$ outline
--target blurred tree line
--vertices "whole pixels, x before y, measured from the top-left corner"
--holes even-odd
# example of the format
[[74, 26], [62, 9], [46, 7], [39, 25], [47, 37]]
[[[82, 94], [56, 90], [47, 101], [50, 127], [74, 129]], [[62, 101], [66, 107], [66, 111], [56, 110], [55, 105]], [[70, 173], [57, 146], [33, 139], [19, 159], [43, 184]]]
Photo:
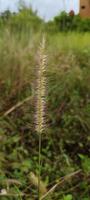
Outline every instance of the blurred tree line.
[[20, 31], [24, 30], [27, 31], [29, 29], [34, 29], [32, 30], [36, 31], [40, 28], [42, 23], [43, 23], [43, 20], [37, 15], [37, 11], [33, 11], [31, 7], [28, 7], [24, 6], [22, 7], [17, 11], [19, 12], [13, 12], [13, 13], [9, 10], [7, 10], [2, 13], [1, 12], [0, 19], [0, 29], [4, 28], [2, 27], [8, 27], [12, 29], [10, 30], [15, 30]]
[[71, 10], [70, 13], [62, 12], [58, 15], [54, 17], [53, 21], [49, 21], [47, 24], [47, 29], [50, 31], [56, 31], [54, 30], [61, 31], [76, 31], [85, 32], [90, 31], [90, 19], [88, 18], [89, 19], [85, 18], [81, 18], [79, 14], [77, 15], [76, 16], [73, 10]]
[[63, 32], [72, 31], [76, 31], [85, 32], [90, 31], [90, 19], [86, 19], [84, 18], [82, 19], [79, 15], [75, 15], [73, 10], [70, 11], [70, 13], [62, 12], [59, 15], [55, 16], [53, 20], [51, 21], [45, 22], [43, 18], [42, 20], [38, 15], [37, 11], [32, 11], [34, 10], [30, 7], [26, 7], [25, 5], [20, 8], [19, 8], [18, 12], [14, 13], [13, 13], [8, 10], [4, 11], [0, 16], [0, 29], [4, 27], [10, 27], [12, 31], [13, 30], [19, 30], [17, 31], [26, 30], [32, 30], [37, 31], [41, 29], [41, 27], [43, 27], [45, 31], [53, 32], [60, 31], [65, 31]]

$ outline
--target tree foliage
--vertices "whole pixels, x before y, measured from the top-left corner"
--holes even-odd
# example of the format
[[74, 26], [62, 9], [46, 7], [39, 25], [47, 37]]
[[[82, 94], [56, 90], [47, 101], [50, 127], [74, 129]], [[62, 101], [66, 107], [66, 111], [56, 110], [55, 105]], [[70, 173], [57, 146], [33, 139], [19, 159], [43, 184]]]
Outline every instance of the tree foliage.
[[24, 7], [26, 6], [22, 7], [19, 9], [17, 13], [13, 13], [8, 10], [7, 10], [2, 13], [1, 12], [0, 19], [0, 26], [11, 28], [11, 30], [16, 30], [20, 31], [21, 30], [26, 30], [24, 31], [31, 29], [35, 30], [36, 32], [40, 27], [40, 26], [43, 22], [43, 20], [37, 15], [37, 11], [33, 11], [31, 7]]
[[55, 25], [53, 26], [56, 26], [59, 32], [60, 31], [81, 31], [85, 32], [86, 31], [90, 31], [90, 19], [82, 19], [79, 15], [75, 15], [73, 11], [72, 10], [69, 14], [65, 12], [61, 12], [59, 15], [55, 16], [53, 21], [52, 22], [52, 27], [54, 23]]

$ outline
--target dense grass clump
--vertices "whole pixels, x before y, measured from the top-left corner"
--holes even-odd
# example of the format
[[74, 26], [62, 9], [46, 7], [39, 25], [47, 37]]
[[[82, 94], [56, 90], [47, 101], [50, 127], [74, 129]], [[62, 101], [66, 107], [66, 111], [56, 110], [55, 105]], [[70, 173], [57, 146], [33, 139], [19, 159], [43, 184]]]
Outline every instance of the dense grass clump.
[[[42, 138], [42, 165], [41, 170], [42, 188], [44, 184], [48, 192], [56, 183], [57, 185], [56, 190], [46, 197], [47, 200], [55, 199], [53, 200], [85, 200], [85, 199], [89, 200], [90, 194], [90, 182], [89, 178], [90, 174], [90, 100], [90, 42], [89, 40], [90, 34], [88, 33], [83, 34], [79, 33], [65, 33], [59, 34], [47, 35], [47, 47], [46, 52], [48, 56], [47, 59], [47, 68], [46, 75], [48, 87], [47, 96], [47, 109], [46, 113], [47, 117], [47, 128], [45, 133]], [[17, 200], [21, 199], [30, 200], [37, 199], [37, 185], [35, 181], [37, 182], [38, 166], [38, 136], [35, 132], [35, 125], [34, 121], [35, 109], [34, 94], [35, 96], [36, 71], [36, 67], [38, 63], [38, 46], [40, 42], [41, 35], [30, 32], [24, 32], [13, 33], [7, 28], [2, 35], [0, 32], [0, 176], [1, 200]]]

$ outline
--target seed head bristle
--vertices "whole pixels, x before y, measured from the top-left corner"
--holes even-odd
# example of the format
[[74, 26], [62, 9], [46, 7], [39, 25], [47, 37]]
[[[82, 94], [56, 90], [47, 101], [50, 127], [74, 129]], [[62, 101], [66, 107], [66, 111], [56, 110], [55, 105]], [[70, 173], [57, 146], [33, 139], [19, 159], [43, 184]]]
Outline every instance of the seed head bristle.
[[36, 121], [36, 131], [40, 134], [41, 134], [45, 126], [45, 100], [46, 84], [45, 72], [46, 70], [46, 58], [47, 58], [45, 54], [45, 38], [44, 36], [40, 45], [39, 52], [39, 61], [38, 65], [37, 78], [37, 90], [36, 95], [37, 93], [36, 97], [37, 95], [36, 100], [36, 117], [35, 115]]

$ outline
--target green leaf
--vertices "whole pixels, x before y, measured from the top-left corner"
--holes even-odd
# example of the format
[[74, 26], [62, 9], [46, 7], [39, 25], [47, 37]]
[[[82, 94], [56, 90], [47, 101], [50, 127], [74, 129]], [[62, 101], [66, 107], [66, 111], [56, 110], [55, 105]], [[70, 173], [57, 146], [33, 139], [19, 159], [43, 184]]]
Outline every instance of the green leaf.
[[72, 196], [73, 195], [69, 194], [65, 196], [63, 200], [72, 200]]
[[87, 173], [90, 173], [90, 158], [88, 156], [82, 155], [80, 153], [79, 157], [80, 157], [83, 170]]
[[89, 200], [89, 198], [84, 198], [81, 200]]
[[28, 172], [30, 170], [31, 166], [31, 160], [24, 160], [22, 163], [21, 170], [24, 172]]
[[82, 164], [83, 168], [86, 173], [90, 173], [90, 158], [86, 157]]

